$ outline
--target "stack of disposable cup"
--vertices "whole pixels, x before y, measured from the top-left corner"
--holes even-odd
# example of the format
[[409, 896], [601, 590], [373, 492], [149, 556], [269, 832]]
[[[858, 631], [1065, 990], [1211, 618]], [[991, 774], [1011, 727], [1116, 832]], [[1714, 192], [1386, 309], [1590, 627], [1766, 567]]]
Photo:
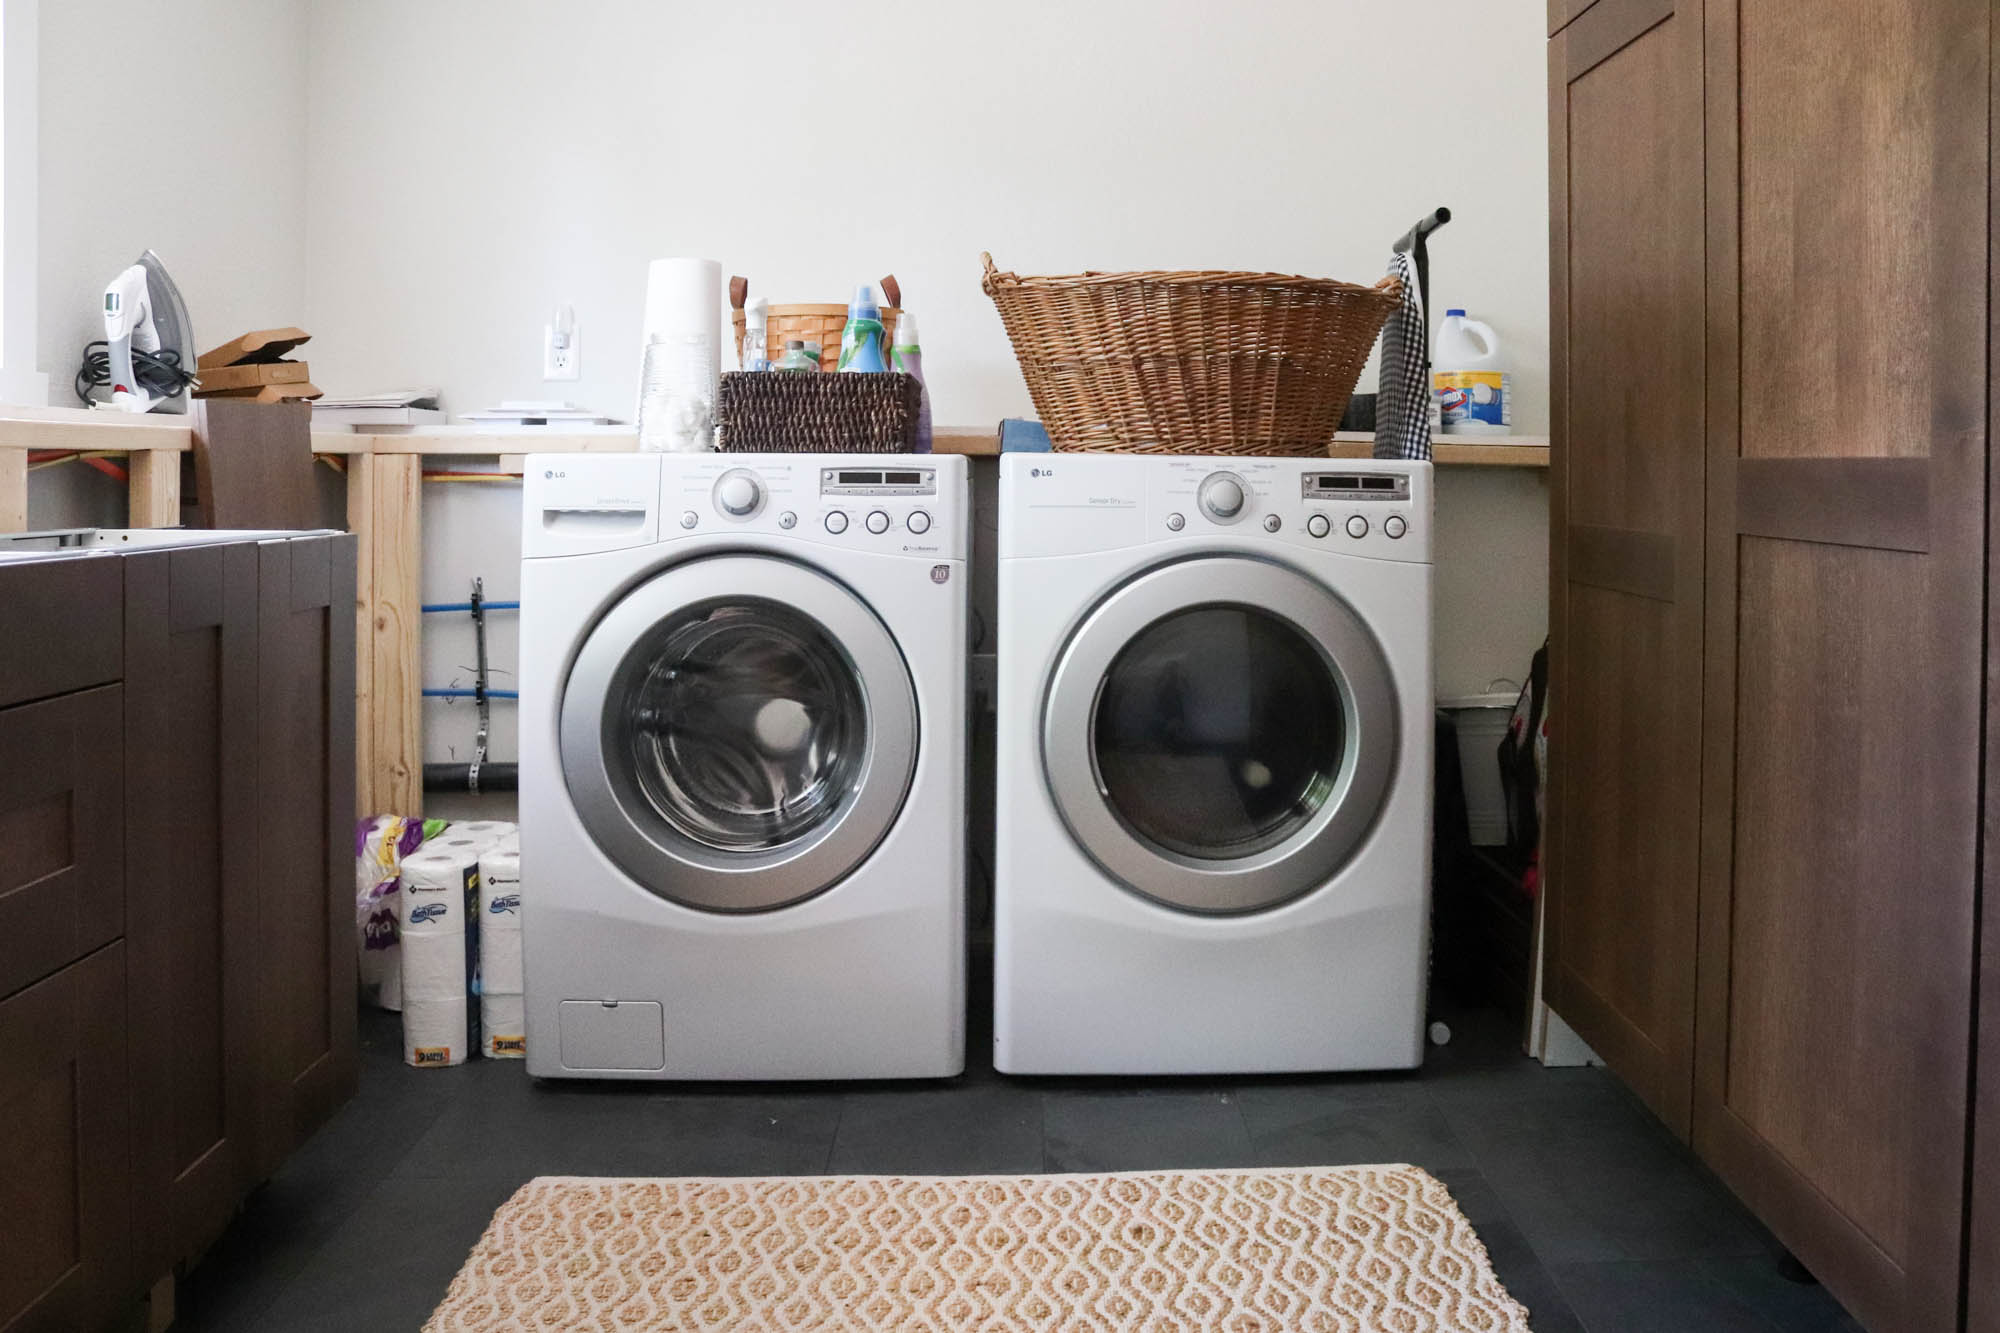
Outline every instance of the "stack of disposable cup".
[[462, 1064], [478, 1043], [478, 995], [479, 856], [483, 848], [473, 840], [440, 836], [404, 858], [400, 867], [403, 1025], [406, 1062], [419, 1067]]
[[482, 854], [479, 864], [481, 1010], [482, 1052], [492, 1058], [523, 1058], [525, 1054], [525, 1014], [522, 954], [520, 855], [518, 834], [504, 838]]
[[651, 261], [642, 327], [642, 355], [637, 430], [640, 449], [650, 451], [699, 452], [714, 448], [714, 414], [720, 375], [721, 266], [717, 261], [692, 258], [670, 258]]

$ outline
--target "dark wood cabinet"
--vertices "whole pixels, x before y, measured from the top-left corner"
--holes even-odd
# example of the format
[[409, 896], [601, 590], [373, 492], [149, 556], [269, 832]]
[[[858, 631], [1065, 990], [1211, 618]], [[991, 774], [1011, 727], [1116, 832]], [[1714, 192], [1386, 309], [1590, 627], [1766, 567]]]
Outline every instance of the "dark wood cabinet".
[[[260, 548], [259, 613], [258, 770], [286, 775], [283, 781], [264, 783], [257, 806], [257, 883], [266, 904], [259, 977], [260, 1005], [268, 1022], [260, 1154], [267, 1173], [353, 1093], [357, 1079], [353, 875], [355, 542], [349, 535], [266, 543]], [[348, 885], [349, 891], [327, 895], [328, 883]]]
[[215, 1239], [245, 1195], [352, 1093], [356, 1070], [350, 850], [354, 792], [354, 539], [337, 533], [0, 564], [0, 701], [0, 819], [9, 862], [0, 873], [0, 1118], [10, 1137], [0, 1176], [0, 1328], [97, 1328]]
[[134, 1207], [143, 1248], [140, 1271], [160, 1275], [217, 1236], [257, 1174], [259, 898], [256, 823], [260, 787], [257, 751], [259, 547], [243, 543], [125, 556], [125, 760], [127, 784], [128, 947], [131, 982], [130, 1055], [135, 1097], [155, 1124], [134, 1140]]
[[2000, 1036], [2000, 994], [1975, 1029], [1989, 668], [1989, 366], [1994, 12], [1987, 0], [1841, 0], [1804, 12], [1779, 0], [1553, 0], [1552, 183], [1556, 392], [1549, 908], [1550, 1001], [1871, 1330], [2000, 1329]]
[[125, 959], [122, 945], [111, 944], [0, 1001], [0, 1123], [6, 1126], [8, 1147], [0, 1156], [0, 1329], [85, 1329], [101, 1327], [116, 1313], [132, 1282], [128, 1173], [130, 1134], [125, 1049]]
[[[1550, 879], [1589, 883], [1591, 893], [1553, 893], [1547, 901], [1547, 991], [1550, 1001], [1665, 1121], [1684, 1137], [1690, 1128], [1699, 839], [1703, 540], [1703, 35], [1700, 5], [1600, 0], [1550, 43], [1554, 415], [1551, 490], [1551, 721], [1565, 748], [1550, 777], [1547, 852]], [[1646, 144], [1643, 170], [1633, 170], [1635, 144]]]

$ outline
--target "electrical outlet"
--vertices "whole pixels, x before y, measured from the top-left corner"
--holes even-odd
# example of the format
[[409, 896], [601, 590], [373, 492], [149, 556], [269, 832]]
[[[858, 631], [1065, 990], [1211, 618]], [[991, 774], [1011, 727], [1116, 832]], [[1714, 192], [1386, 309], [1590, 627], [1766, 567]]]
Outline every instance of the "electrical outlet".
[[543, 350], [544, 381], [577, 381], [580, 377], [580, 333], [572, 306], [564, 305], [557, 307], [551, 320], [545, 327]]

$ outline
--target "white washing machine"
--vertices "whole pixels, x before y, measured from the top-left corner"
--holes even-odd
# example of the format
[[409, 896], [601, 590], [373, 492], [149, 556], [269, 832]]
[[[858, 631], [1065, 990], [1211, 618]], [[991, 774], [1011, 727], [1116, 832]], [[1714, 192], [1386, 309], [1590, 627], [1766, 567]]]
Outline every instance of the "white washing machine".
[[1169, 1074], [1406, 1068], [1421, 1063], [1426, 985], [1433, 741], [1431, 475], [1428, 463], [1057, 454], [1004, 456], [1001, 480], [996, 874], [995, 1063], [1001, 1071], [1027, 1074]]
[[529, 1073], [544, 1077], [717, 1079], [949, 1077], [963, 1069], [967, 476], [963, 457], [573, 454], [531, 457], [526, 468], [521, 606], [520, 807]]

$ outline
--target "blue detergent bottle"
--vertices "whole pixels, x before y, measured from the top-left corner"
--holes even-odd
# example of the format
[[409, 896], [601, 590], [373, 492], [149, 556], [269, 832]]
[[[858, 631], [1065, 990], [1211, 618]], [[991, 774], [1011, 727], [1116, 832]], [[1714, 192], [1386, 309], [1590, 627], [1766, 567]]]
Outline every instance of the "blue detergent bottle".
[[884, 350], [884, 331], [873, 287], [865, 283], [858, 286], [849, 307], [837, 368], [841, 372], [879, 373], [888, 371]]

